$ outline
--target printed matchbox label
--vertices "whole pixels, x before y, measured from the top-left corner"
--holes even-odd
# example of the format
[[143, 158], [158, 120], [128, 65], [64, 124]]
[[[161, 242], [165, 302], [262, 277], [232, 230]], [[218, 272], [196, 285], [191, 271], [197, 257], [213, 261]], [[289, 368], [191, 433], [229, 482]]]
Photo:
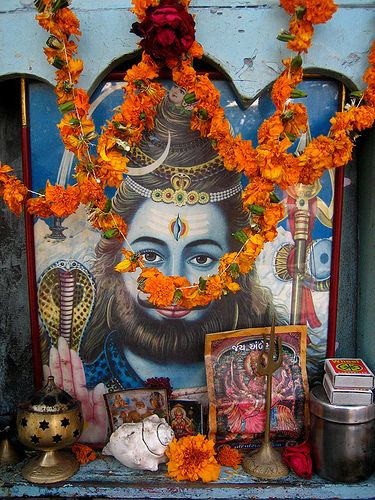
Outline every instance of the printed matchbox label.
[[335, 388], [346, 387], [353, 387], [351, 388], [359, 387], [372, 389], [374, 386], [374, 375], [362, 359], [354, 358], [343, 359], [341, 358], [330, 358], [325, 360], [325, 372], [330, 378], [332, 383]]
[[327, 360], [332, 367], [333, 371], [337, 374], [360, 375], [373, 375], [361, 359], [330, 359]]

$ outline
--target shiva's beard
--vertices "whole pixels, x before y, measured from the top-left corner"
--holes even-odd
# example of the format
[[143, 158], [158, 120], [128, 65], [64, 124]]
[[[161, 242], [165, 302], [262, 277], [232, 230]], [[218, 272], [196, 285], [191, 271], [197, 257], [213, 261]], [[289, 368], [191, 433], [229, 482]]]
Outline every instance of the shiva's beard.
[[228, 330], [232, 329], [236, 305], [230, 297], [226, 297], [225, 301], [215, 302], [209, 307], [203, 320], [190, 322], [183, 319], [166, 319], [156, 320], [145, 315], [134, 299], [125, 290], [116, 300], [107, 315], [116, 337], [117, 344], [121, 351], [127, 348], [144, 358], [158, 362], [181, 363], [202, 362], [204, 358], [204, 343], [206, 334]]

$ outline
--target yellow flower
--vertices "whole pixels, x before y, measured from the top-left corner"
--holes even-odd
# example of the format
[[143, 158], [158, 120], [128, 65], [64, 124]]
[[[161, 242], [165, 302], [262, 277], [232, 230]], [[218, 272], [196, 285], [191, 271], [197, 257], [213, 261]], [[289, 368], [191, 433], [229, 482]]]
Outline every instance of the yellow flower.
[[203, 435], [199, 434], [194, 436], [186, 436], [179, 439], [174, 439], [170, 444], [166, 452], [169, 461], [167, 465], [168, 469], [167, 475], [177, 481], [196, 481], [201, 480], [204, 482], [208, 482], [217, 480], [220, 474], [221, 467], [218, 463], [215, 457], [216, 453], [214, 449], [214, 441], [206, 439]]
[[136, 254], [134, 252], [123, 249], [122, 250], [122, 254], [123, 254], [125, 258], [120, 263], [115, 266], [115, 270], [119, 272], [133, 272], [138, 268], [136, 267], [141, 267], [142, 262], [140, 257]]

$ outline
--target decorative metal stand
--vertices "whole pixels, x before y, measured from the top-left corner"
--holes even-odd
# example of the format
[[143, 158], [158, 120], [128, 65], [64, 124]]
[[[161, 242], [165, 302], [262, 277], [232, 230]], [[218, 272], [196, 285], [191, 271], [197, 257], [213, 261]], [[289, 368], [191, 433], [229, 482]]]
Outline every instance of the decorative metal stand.
[[62, 225], [62, 220], [64, 220], [60, 217], [53, 217], [53, 221], [51, 225], [49, 225], [50, 231], [51, 229], [51, 233], [48, 237], [52, 239], [62, 240], [66, 240], [66, 236], [62, 232], [68, 228]]
[[257, 374], [266, 376], [267, 380], [266, 391], [266, 421], [264, 438], [263, 443], [260, 449], [243, 458], [243, 467], [245, 471], [255, 477], [263, 479], [277, 479], [286, 476], [289, 471], [288, 467], [283, 463], [279, 452], [273, 448], [270, 442], [270, 421], [272, 390], [272, 374], [281, 366], [282, 360], [282, 344], [280, 336], [277, 338], [278, 350], [276, 359], [274, 359], [275, 355], [275, 323], [273, 318], [270, 336], [269, 347], [268, 353], [266, 350], [266, 338], [264, 335], [264, 344], [262, 352], [258, 358], [257, 369]]

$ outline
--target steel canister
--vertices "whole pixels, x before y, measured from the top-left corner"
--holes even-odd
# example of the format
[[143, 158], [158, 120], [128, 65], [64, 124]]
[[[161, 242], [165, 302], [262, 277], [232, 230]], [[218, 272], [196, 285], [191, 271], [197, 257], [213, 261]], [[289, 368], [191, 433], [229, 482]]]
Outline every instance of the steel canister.
[[330, 403], [322, 386], [318, 385], [311, 390], [310, 395], [311, 430], [311, 444], [313, 465], [316, 473], [329, 481], [352, 483], [361, 481], [369, 477], [375, 469], [375, 404], [351, 406], [335, 405]]

